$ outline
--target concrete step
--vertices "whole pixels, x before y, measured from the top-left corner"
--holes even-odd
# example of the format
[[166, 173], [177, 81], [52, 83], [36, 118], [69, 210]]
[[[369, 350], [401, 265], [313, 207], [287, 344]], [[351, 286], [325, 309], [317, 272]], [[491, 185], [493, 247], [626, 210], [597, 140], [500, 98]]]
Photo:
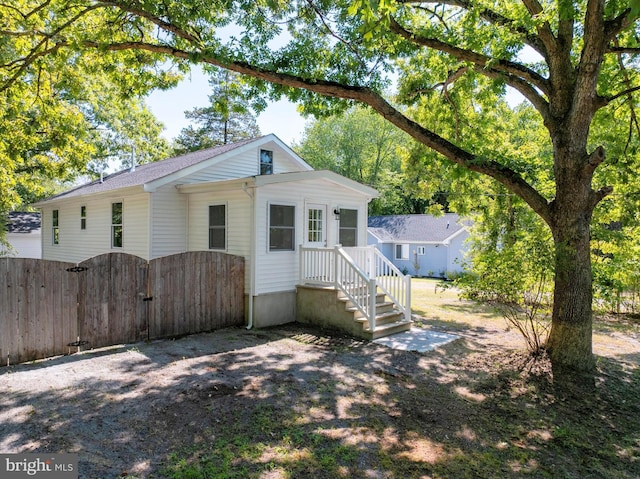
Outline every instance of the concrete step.
[[373, 340], [383, 337], [410, 330], [411, 329], [412, 321], [403, 320], [381, 325], [377, 325], [373, 332], [369, 329], [367, 324], [364, 329], [363, 330], [368, 339]]
[[[396, 309], [391, 310], [380, 314], [376, 314], [376, 326], [381, 325], [402, 321], [404, 320], [404, 316], [402, 312]], [[358, 317], [354, 318], [355, 321], [363, 324], [363, 328], [368, 328], [368, 320], [361, 315]]]
[[[395, 310], [393, 302], [385, 301], [386, 302], [376, 303], [376, 314], [381, 314], [389, 312]], [[354, 306], [349, 302], [346, 306], [346, 310], [354, 314], [354, 319], [362, 318], [363, 314], [358, 308]]]

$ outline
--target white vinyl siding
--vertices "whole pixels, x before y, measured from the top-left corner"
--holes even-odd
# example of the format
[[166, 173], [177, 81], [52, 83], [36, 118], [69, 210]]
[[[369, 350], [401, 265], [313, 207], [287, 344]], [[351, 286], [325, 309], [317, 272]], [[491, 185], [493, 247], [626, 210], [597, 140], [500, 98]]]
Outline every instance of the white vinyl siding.
[[4, 254], [8, 255], [9, 257], [26, 258], [41, 258], [41, 230], [37, 230], [29, 233], [7, 233], [6, 239], [13, 249], [7, 251], [7, 248], [0, 244], [0, 257]]
[[273, 174], [286, 172], [309, 171], [292, 159], [281, 149], [274, 143], [267, 143], [259, 148], [253, 148], [210, 166], [188, 176], [188, 179], [181, 180], [176, 183], [188, 184], [225, 180], [255, 176], [260, 174], [259, 161], [259, 150], [262, 149], [273, 151]]
[[[304, 244], [305, 224], [307, 211], [306, 204], [327, 205], [329, 211], [333, 211], [336, 207], [358, 210], [358, 245], [362, 246], [366, 245], [367, 235], [367, 199], [357, 192], [339, 186], [329, 181], [319, 179], [281, 184], [273, 184], [262, 186], [256, 190], [256, 243], [257, 256], [256, 269], [256, 294], [262, 294], [283, 291], [294, 291], [299, 278], [298, 264], [299, 258], [299, 245]], [[268, 218], [270, 204], [295, 205], [295, 251], [269, 251], [269, 241]], [[327, 247], [333, 247], [338, 243], [339, 231], [339, 222], [332, 213], [325, 221]]]
[[151, 205], [151, 257], [155, 258], [180, 253], [187, 251], [188, 199], [186, 195], [179, 193], [174, 184], [168, 184], [158, 189], [152, 194]]
[[[46, 207], [42, 209], [43, 231], [51, 231], [51, 210], [59, 208], [60, 244], [55, 246], [51, 245], [50, 234], [42, 243], [42, 258], [47, 259], [72, 262], [79, 262], [91, 257], [112, 251], [111, 244], [111, 205], [115, 202], [123, 202], [123, 211], [124, 247], [117, 250], [148, 259], [148, 194], [143, 193], [123, 197], [96, 197], [89, 200], [82, 198], [52, 207]], [[81, 206], [86, 206], [86, 210], [90, 218], [86, 224], [86, 229], [82, 230], [78, 215]]]

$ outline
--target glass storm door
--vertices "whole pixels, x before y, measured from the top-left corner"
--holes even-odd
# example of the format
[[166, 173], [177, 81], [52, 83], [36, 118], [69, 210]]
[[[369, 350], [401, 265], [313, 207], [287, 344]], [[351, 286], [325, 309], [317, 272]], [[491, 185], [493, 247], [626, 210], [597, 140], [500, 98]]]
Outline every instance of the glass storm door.
[[306, 209], [306, 230], [305, 235], [306, 245], [310, 247], [326, 247], [326, 213], [327, 209], [326, 205], [309, 204]]

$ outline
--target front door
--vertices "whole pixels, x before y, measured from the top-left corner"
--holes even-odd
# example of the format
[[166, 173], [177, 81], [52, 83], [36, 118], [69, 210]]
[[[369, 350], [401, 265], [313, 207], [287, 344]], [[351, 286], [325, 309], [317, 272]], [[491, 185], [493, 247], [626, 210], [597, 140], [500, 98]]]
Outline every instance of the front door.
[[318, 204], [308, 204], [306, 208], [306, 227], [305, 236], [306, 246], [313, 247], [326, 247], [326, 218], [327, 206]]

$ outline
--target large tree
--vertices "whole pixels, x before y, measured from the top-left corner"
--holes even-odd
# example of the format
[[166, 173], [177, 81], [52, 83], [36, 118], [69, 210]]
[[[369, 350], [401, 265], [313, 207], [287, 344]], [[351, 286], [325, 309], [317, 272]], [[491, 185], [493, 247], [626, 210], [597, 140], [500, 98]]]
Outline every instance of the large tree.
[[176, 154], [189, 152], [260, 136], [260, 131], [251, 107], [250, 94], [250, 89], [243, 84], [240, 75], [216, 67], [208, 69], [210, 74], [209, 84], [212, 90], [208, 97], [210, 104], [204, 107], [197, 107], [184, 113], [186, 118], [192, 120], [195, 124], [182, 129], [179, 135], [174, 141], [174, 150]]
[[[314, 113], [343, 106], [352, 100], [364, 103], [415, 139], [461, 167], [493, 178], [526, 202], [549, 226], [555, 243], [555, 282], [552, 327], [548, 348], [557, 377], [578, 377], [595, 369], [592, 347], [592, 276], [590, 256], [590, 224], [595, 206], [613, 190], [610, 186], [593, 180], [597, 167], [606, 161], [604, 147], [590, 143], [590, 127], [598, 111], [615, 107], [634, 108], [640, 85], [638, 66], [640, 28], [638, 0], [522, 0], [518, 1], [458, 0], [426, 2], [407, 0], [302, 0], [292, 1], [264, 0], [159, 2], [155, 0], [49, 0], [45, 1], [21, 0], [16, 6], [1, 6], [2, 17], [11, 17], [3, 34], [21, 36], [21, 49], [4, 54], [3, 88], [7, 89], [15, 78], [32, 73], [35, 61], [53, 51], [147, 52], [188, 61], [215, 65], [255, 78], [255, 90], [288, 97], [305, 105], [305, 112]], [[538, 190], [508, 154], [466, 144], [437, 123], [422, 124], [383, 97], [386, 74], [395, 69], [401, 72], [399, 79], [416, 97], [437, 89], [445, 102], [452, 87], [465, 89], [481, 100], [484, 91], [514, 89], [527, 99], [541, 117], [553, 148], [553, 162], [548, 166], [555, 188], [550, 192]]]

